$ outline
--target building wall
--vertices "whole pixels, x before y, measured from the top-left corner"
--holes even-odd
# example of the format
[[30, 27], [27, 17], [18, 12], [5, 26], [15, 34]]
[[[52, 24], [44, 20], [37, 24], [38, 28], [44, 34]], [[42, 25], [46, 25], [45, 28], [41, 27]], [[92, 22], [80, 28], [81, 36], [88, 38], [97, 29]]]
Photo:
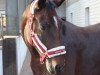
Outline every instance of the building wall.
[[67, 6], [71, 5], [76, 2], [80, 0], [66, 0], [67, 2]]
[[65, 6], [66, 8], [66, 2], [62, 3], [62, 5], [60, 7], [56, 8], [57, 13], [59, 16], [59, 17], [63, 18], [61, 17], [66, 17], [66, 11]]
[[[1, 14], [5, 14], [5, 0], [0, 0], [0, 40], [1, 38]], [[3, 64], [2, 59], [3, 61], [2, 56], [2, 49], [0, 44], [0, 75], [3, 75]], [[1, 44], [1, 40], [0, 42]]]
[[[15, 15], [15, 11], [12, 10], [13, 8], [17, 11], [16, 14], [18, 12], [17, 18], [20, 20], [19, 23], [21, 20], [22, 14], [24, 10], [25, 9], [27, 4], [28, 4], [29, 1], [32, 1], [30, 0], [17, 0], [18, 2], [18, 6], [16, 5], [17, 4], [16, 0], [15, 1], [13, 0], [13, 2], [10, 0], [0, 0], [0, 16], [1, 18], [1, 14], [5, 14], [5, 10], [6, 11], [11, 15], [7, 15], [7, 12], [6, 14], [7, 16], [11, 16], [11, 18], [14, 13]], [[15, 47], [19, 48], [16, 50], [18, 50], [16, 54], [17, 54], [17, 68], [18, 66], [17, 71], [18, 69], [18, 75], [20, 73], [21, 69], [22, 66], [25, 58], [26, 52], [26, 48], [25, 50], [26, 46], [23, 46], [25, 45], [22, 39], [20, 38], [18, 38], [17, 40], [16, 38], [17, 46]], [[3, 64], [2, 59], [3, 61], [2, 56], [2, 51], [0, 47], [0, 75], [3, 75]], [[0, 23], [0, 36], [1, 34], [1, 21]], [[7, 1], [8, 1], [13, 4], [10, 5], [12, 6], [9, 5]], [[9, 6], [8, 12], [7, 10], [6, 10], [8, 6]], [[21, 49], [24, 49], [19, 51], [19, 49], [21, 46]], [[11, 20], [8, 22], [13, 22]], [[14, 8], [15, 5], [17, 6], [15, 7]], [[14, 30], [13, 28], [12, 30]], [[22, 45], [20, 45], [21, 43]], [[10, 11], [11, 10], [11, 13]], [[7, 25], [8, 27], [8, 24]], [[16, 27], [16, 24], [15, 25]]]
[[5, 0], [0, 0], [0, 10], [5, 10]]
[[24, 42], [22, 37], [20, 36], [16, 38], [16, 49], [17, 61], [17, 74], [20, 75], [21, 70], [26, 56], [27, 50], [28, 50], [26, 44]]
[[0, 0], [0, 16], [1, 18], [1, 14], [5, 14], [5, 0]]
[[[85, 16], [86, 18], [85, 14], [86, 16], [85, 11], [85, 10], [88, 6], [89, 8], [89, 12], [90, 10], [89, 14], [90, 18], [89, 17], [90, 21], [89, 19], [90, 25], [92, 25], [98, 23], [100, 23], [100, 0], [79, 0], [79, 1], [72, 4], [66, 8], [66, 16], [67, 20], [78, 26], [87, 26], [85, 23], [85, 18], [86, 20]], [[72, 18], [71, 17], [71, 13], [73, 13], [73, 21], [71, 20]]]
[[0, 16], [1, 18], [1, 14], [5, 14], [5, 0], [0, 0]]

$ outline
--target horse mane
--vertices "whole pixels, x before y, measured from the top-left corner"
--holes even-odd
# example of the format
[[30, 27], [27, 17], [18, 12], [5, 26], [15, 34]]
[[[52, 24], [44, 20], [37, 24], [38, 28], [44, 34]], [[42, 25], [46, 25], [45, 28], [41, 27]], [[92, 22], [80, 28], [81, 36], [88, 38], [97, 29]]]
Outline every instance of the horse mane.
[[25, 26], [27, 22], [28, 18], [28, 11], [30, 7], [30, 5], [28, 5], [26, 9], [23, 13], [22, 17], [21, 30], [23, 31], [21, 31], [23, 38], [24, 36], [24, 32]]
[[[29, 49], [30, 53], [33, 53], [31, 55], [35, 56], [33, 57], [35, 58], [39, 57], [38, 53], [37, 52], [33, 46], [26, 40], [24, 32], [25, 27], [27, 24], [29, 18], [30, 12], [29, 13], [30, 5], [28, 5], [26, 9], [23, 13], [22, 17], [21, 30], [21, 34], [26, 45]], [[34, 51], [33, 52], [33, 50], [34, 50]]]

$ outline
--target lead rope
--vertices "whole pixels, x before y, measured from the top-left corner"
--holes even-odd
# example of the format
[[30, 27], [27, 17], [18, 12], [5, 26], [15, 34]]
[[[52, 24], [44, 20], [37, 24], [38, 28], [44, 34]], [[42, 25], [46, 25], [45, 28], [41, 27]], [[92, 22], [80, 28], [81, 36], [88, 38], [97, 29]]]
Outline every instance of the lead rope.
[[30, 43], [31, 45], [34, 44], [36, 49], [43, 55], [40, 55], [40, 62], [43, 63], [44, 63], [45, 59], [47, 58], [51, 58], [57, 56], [62, 55], [66, 53], [65, 48], [65, 46], [60, 46], [53, 48], [49, 50], [47, 50], [47, 48], [41, 41], [36, 33], [34, 33], [33, 26], [34, 12], [34, 5], [35, 5], [37, 0], [35, 1], [33, 1], [30, 8], [31, 14], [29, 20], [30, 34]]

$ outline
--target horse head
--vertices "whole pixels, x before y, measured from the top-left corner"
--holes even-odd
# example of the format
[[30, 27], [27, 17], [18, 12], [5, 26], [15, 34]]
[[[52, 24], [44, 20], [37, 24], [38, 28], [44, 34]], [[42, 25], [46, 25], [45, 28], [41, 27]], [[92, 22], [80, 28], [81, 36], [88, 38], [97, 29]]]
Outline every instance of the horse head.
[[[55, 10], [55, 7], [57, 7], [61, 5], [61, 3], [65, 0], [34, 0], [30, 6], [31, 15], [32, 15], [31, 19], [32, 23], [29, 25], [33, 25], [31, 27], [33, 33], [35, 33], [32, 35], [37, 34], [38, 38], [45, 45], [47, 49], [47, 51], [45, 51], [45, 53], [42, 52], [37, 49], [37, 51], [40, 57], [41, 56], [43, 59], [43, 61], [46, 66], [46, 67], [50, 74], [56, 74], [62, 72], [64, 68], [65, 62], [65, 57], [64, 57], [65, 55], [63, 54], [67, 53], [63, 50], [65, 49], [63, 45], [62, 47], [61, 36], [61, 23], [59, 18]], [[44, 54], [47, 53], [47, 55]], [[34, 47], [34, 42], [33, 45]], [[50, 54], [52, 55], [49, 55]]]

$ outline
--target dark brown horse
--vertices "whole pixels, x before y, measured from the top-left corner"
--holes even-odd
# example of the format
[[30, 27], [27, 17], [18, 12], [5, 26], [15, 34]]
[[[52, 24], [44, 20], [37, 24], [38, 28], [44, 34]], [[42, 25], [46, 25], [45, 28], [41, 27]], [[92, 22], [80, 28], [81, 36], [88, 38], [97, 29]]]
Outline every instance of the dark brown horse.
[[22, 27], [22, 35], [24, 40], [30, 51], [31, 55], [31, 67], [34, 74], [35, 75], [100, 75], [100, 24], [95, 25], [86, 27], [78, 27], [66, 21], [66, 22], [60, 19], [56, 13], [55, 8], [56, 7], [60, 6], [61, 4], [64, 0], [33, 0], [35, 1], [33, 9], [34, 11], [34, 18], [32, 21], [33, 29], [34, 31], [45, 45], [49, 49], [62, 45], [64, 45], [66, 48], [66, 53], [65, 55], [61, 55], [54, 57], [50, 58], [46, 58], [44, 62], [45, 62], [44, 64], [40, 64], [40, 60], [41, 53], [35, 48], [34, 44], [30, 44], [30, 28], [29, 23], [30, 13], [31, 15], [30, 9], [31, 5], [29, 5], [26, 9], [23, 14]]

